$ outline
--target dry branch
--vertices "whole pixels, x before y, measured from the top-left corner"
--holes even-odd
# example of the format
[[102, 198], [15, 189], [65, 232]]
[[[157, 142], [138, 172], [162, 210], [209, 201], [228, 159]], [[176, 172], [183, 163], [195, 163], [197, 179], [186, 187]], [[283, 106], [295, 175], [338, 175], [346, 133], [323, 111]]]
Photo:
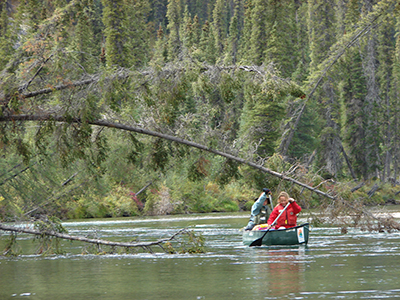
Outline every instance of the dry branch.
[[135, 247], [143, 247], [147, 248], [151, 246], [158, 246], [163, 243], [168, 242], [172, 240], [177, 236], [181, 234], [187, 233], [187, 229], [182, 229], [178, 231], [174, 234], [168, 238], [160, 239], [156, 241], [144, 242], [137, 242], [133, 243], [127, 242], [118, 242], [110, 241], [99, 239], [94, 239], [88, 238], [81, 236], [74, 236], [62, 233], [51, 231], [42, 231], [36, 230], [26, 227], [18, 227], [5, 225], [0, 222], [0, 230], [19, 233], [23, 233], [41, 236], [45, 235], [51, 237], [69, 240], [75, 241], [79, 241], [98, 245], [102, 245], [116, 247], [128, 247], [126, 248]]

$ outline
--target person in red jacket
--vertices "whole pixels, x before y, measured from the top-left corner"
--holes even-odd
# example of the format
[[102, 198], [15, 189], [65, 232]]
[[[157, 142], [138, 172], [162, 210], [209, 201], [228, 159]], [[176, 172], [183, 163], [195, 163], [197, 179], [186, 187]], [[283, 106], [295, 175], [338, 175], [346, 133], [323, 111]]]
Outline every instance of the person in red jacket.
[[280, 192], [278, 199], [278, 204], [273, 210], [269, 217], [268, 222], [268, 228], [271, 228], [271, 225], [289, 202], [290, 204], [282, 214], [277, 221], [273, 229], [278, 229], [282, 227], [286, 228], [295, 227], [297, 223], [297, 214], [301, 212], [301, 207], [296, 203], [294, 199], [289, 197], [289, 195], [285, 192]]

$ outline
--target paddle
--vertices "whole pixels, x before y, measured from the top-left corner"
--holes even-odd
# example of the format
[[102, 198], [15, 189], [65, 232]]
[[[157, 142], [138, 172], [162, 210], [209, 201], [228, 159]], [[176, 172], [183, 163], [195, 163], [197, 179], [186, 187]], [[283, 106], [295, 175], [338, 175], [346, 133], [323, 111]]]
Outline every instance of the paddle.
[[288, 202], [288, 203], [281, 212], [271, 225], [271, 227], [264, 233], [262, 237], [252, 242], [249, 246], [250, 247], [256, 246], [260, 246], [262, 245], [262, 241], [263, 239], [270, 230], [273, 225], [275, 225], [275, 224], [279, 218], [286, 209], [290, 204], [292, 202]]
[[271, 208], [271, 213], [273, 209], [272, 199], [271, 194], [267, 195], [269, 196], [269, 200]]

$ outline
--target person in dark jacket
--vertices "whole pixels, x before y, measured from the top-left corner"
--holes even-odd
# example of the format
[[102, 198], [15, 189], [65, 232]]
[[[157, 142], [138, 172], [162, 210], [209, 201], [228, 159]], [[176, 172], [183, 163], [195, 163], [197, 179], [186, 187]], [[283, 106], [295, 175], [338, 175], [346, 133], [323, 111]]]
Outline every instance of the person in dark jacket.
[[272, 205], [270, 202], [270, 198], [268, 197], [271, 193], [270, 189], [264, 188], [263, 191], [259, 197], [252, 206], [250, 219], [246, 227], [245, 226], [245, 230], [252, 230], [254, 226], [262, 223], [266, 223], [270, 214], [272, 210]]
[[275, 224], [274, 229], [285, 228], [295, 227], [297, 224], [297, 214], [301, 212], [301, 207], [296, 203], [294, 199], [289, 197], [289, 195], [285, 192], [280, 192], [278, 199], [278, 204], [273, 210], [269, 217], [268, 222], [267, 220], [268, 226], [267, 228], [271, 228], [271, 225], [289, 202], [290, 204], [279, 218]]

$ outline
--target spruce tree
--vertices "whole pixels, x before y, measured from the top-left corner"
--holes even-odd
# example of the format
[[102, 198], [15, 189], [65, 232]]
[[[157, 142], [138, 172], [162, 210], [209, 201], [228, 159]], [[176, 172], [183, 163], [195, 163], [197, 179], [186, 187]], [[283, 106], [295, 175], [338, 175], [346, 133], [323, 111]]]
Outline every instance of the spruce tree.
[[74, 33], [70, 44], [70, 48], [73, 52], [73, 56], [76, 60], [87, 72], [92, 73], [96, 68], [98, 64], [98, 59], [100, 52], [101, 45], [95, 39], [95, 30], [94, 25], [96, 24], [95, 15], [94, 0], [82, 0], [76, 4], [76, 24], [74, 27]]
[[[366, 79], [366, 90], [367, 88], [363, 109], [365, 116], [364, 128], [365, 134], [366, 148], [365, 152], [366, 158], [366, 164], [368, 167], [368, 178], [376, 177], [377, 178], [381, 176], [382, 166], [382, 157], [380, 153], [380, 146], [383, 142], [381, 128], [379, 124], [382, 117], [382, 99], [380, 98], [380, 94], [377, 73], [377, 57], [378, 59], [377, 50], [378, 45], [377, 32], [375, 31], [370, 31], [361, 41], [360, 45], [361, 49], [360, 50], [363, 54], [362, 61], [364, 76]], [[372, 12], [373, 8], [373, 2], [369, 0], [361, 1], [362, 6], [361, 11], [363, 15]]]
[[16, 38], [14, 27], [14, 22], [12, 22], [8, 15], [6, 2], [2, 2], [0, 5], [0, 71], [4, 68], [11, 57], [13, 52], [13, 47], [17, 41]]
[[168, 28], [168, 61], [176, 61], [181, 53], [182, 47], [182, 43], [180, 34], [181, 18], [182, 11], [181, 7], [180, 0], [169, 0], [167, 14], [166, 14], [168, 21], [167, 30]]
[[342, 67], [343, 76], [342, 87], [342, 96], [346, 114], [345, 123], [344, 138], [349, 150], [349, 155], [352, 165], [357, 177], [368, 179], [365, 148], [366, 150], [365, 130], [364, 128], [367, 116], [366, 116], [363, 108], [366, 91], [366, 79], [364, 76], [362, 68], [362, 61], [359, 49], [355, 48], [350, 50], [343, 62]]
[[393, 34], [394, 18], [388, 13], [383, 19], [378, 30], [378, 37], [377, 56], [379, 64], [377, 70], [378, 82], [379, 80], [380, 99], [382, 99], [381, 108], [381, 115], [379, 125], [381, 128], [382, 135], [386, 138], [382, 139], [380, 148], [382, 152], [382, 159], [383, 163], [382, 170], [382, 180], [386, 182], [386, 179], [391, 177], [391, 165], [393, 152], [392, 145], [393, 133], [392, 135], [393, 110], [390, 90], [393, 84], [393, 76], [392, 72], [393, 64], [393, 52], [395, 45], [392, 34]]
[[236, 8], [233, 16], [230, 23], [228, 39], [227, 40], [227, 46], [225, 51], [224, 60], [223, 59], [224, 64], [228, 65], [232, 64], [236, 64], [237, 60], [238, 52], [239, 37], [238, 18], [238, 9]]
[[127, 36], [125, 43], [127, 46], [130, 61], [129, 66], [141, 67], [147, 64], [151, 56], [151, 49], [155, 41], [151, 36], [151, 32], [152, 30], [147, 23], [150, 13], [150, 6], [148, 0], [128, 0], [125, 7], [127, 17], [124, 21], [124, 30]]
[[103, 7], [103, 22], [105, 26], [104, 32], [105, 36], [105, 50], [107, 66], [110, 67], [120, 66], [124, 67], [128, 67], [128, 60], [126, 56], [127, 52], [125, 48], [125, 43], [126, 36], [124, 30], [123, 22], [126, 18], [125, 11], [125, 0], [102, 0]]
[[290, 77], [296, 68], [300, 58], [296, 41], [297, 36], [296, 17], [296, 8], [295, 1], [291, 0], [269, 0], [266, 9], [266, 20], [265, 29], [267, 42], [267, 46], [264, 51], [264, 63], [268, 64], [270, 62], [277, 64], [283, 77]]
[[200, 37], [200, 41], [197, 49], [193, 53], [193, 57], [194, 57], [201, 62], [206, 62], [209, 64], [215, 64], [217, 58], [216, 56], [215, 41], [213, 33], [212, 27], [210, 26], [208, 21], [206, 21], [202, 28], [202, 32]]
[[250, 43], [249, 56], [250, 61], [252, 64], [261, 65], [265, 60], [265, 53], [267, 49], [268, 45], [267, 36], [267, 18], [268, 0], [254, 0], [253, 5], [251, 9], [251, 25], [250, 34], [251, 34], [249, 42]]
[[[325, 166], [326, 176], [336, 176], [341, 172], [342, 160], [340, 156], [342, 147], [340, 139], [340, 123], [337, 121], [340, 120], [340, 104], [337, 100], [337, 91], [333, 83], [335, 79], [330, 73], [325, 78], [320, 90], [315, 95], [314, 105], [321, 102], [319, 114], [324, 121], [324, 125], [319, 137], [320, 141], [319, 156], [320, 163]], [[319, 64], [323, 61], [324, 57], [336, 40], [335, 33], [336, 33], [335, 20], [335, 0], [328, 1], [308, 0], [308, 24], [311, 62], [310, 63], [311, 76], [318, 71]]]
[[187, 5], [186, 5], [184, 10], [183, 17], [183, 21], [180, 28], [182, 43], [184, 50], [185, 51], [189, 52], [194, 42], [194, 31], [192, 25], [192, 19]]
[[193, 19], [192, 25], [193, 37], [193, 45], [191, 46], [195, 46], [197, 49], [199, 42], [200, 44], [201, 30], [201, 26], [199, 20], [199, 18], [196, 14]]
[[222, 0], [217, 0], [213, 12], [213, 17], [212, 26], [215, 43], [216, 55], [217, 59], [221, 57], [224, 50], [225, 45], [225, 41], [227, 33], [227, 23], [226, 19], [227, 15], [226, 1]]
[[164, 34], [161, 24], [160, 23], [159, 29], [157, 32], [157, 39], [155, 45], [154, 53], [152, 59], [150, 63], [157, 71], [162, 69], [168, 56], [166, 44], [166, 40]]
[[[390, 148], [392, 152], [393, 162], [393, 177], [396, 178], [400, 172], [400, 36], [398, 33], [395, 39], [395, 45], [393, 53], [393, 79], [390, 91], [390, 96], [392, 105], [391, 107], [392, 115], [390, 120], [391, 122], [391, 127], [392, 137]], [[400, 16], [396, 16], [394, 27], [396, 32], [400, 32]]]
[[250, 43], [252, 32], [252, 13], [254, 4], [253, 0], [245, 0], [244, 6], [243, 21], [243, 28], [239, 42], [238, 60], [239, 60], [241, 64], [251, 64], [252, 61], [251, 56], [251, 43]]

